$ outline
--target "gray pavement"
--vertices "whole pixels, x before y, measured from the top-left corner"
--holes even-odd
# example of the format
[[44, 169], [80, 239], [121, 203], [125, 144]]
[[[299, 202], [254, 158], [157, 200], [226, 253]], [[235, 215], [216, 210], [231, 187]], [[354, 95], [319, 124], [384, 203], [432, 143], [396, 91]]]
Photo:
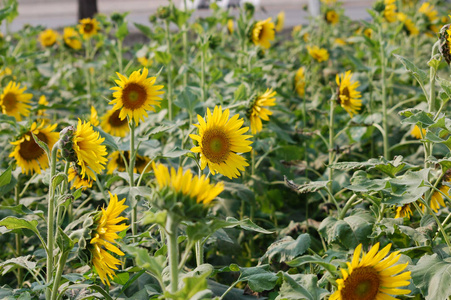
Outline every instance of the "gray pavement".
[[[10, 25], [10, 30], [16, 31], [22, 28], [25, 24], [36, 25], [41, 25], [51, 28], [57, 28], [77, 24], [77, 0], [18, 0], [19, 4], [19, 15]], [[131, 12], [127, 17], [130, 24], [135, 23], [148, 24], [148, 19], [149, 15], [154, 13], [159, 6], [168, 4], [169, 0], [97, 0], [99, 12], [107, 14], [115, 12]], [[299, 24], [304, 24], [308, 22], [307, 18], [309, 14], [303, 8], [308, 4], [308, 0], [261, 0], [261, 5], [265, 10], [257, 10], [256, 15], [256, 19], [262, 19], [270, 16], [275, 17], [279, 11], [284, 10], [286, 15], [285, 27], [292, 27]], [[367, 0], [360, 1], [356, 0], [345, 0], [343, 4], [346, 15], [353, 19], [369, 19], [366, 9], [370, 7], [373, 1]], [[202, 9], [195, 12], [194, 17], [201, 16], [208, 16], [211, 12], [207, 9]], [[232, 9], [232, 14], [238, 15], [237, 9]], [[136, 31], [135, 26], [131, 26], [130, 31]], [[174, 1], [177, 4], [182, 1]]]

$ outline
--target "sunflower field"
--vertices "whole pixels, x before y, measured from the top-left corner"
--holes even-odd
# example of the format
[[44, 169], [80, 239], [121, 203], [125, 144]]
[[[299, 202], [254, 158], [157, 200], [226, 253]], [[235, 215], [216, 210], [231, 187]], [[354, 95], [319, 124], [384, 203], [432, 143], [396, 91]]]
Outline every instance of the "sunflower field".
[[[445, 1], [379, 0], [368, 10], [369, 20], [353, 21], [345, 16], [342, 2], [322, 0], [321, 15], [293, 28], [284, 27], [285, 12], [257, 20], [253, 5], [225, 10], [212, 3], [209, 17], [201, 18], [169, 1], [142, 25], [127, 19], [127, 13], [100, 14], [63, 29], [29, 25], [16, 32], [5, 31], [0, 37], [0, 299], [116, 299], [229, 300], [264, 299], [272, 300], [319, 299], [342, 300], [451, 299], [451, 112], [448, 102], [451, 98], [451, 4]], [[17, 14], [17, 2], [12, 0], [0, 10], [0, 21], [7, 28]]]

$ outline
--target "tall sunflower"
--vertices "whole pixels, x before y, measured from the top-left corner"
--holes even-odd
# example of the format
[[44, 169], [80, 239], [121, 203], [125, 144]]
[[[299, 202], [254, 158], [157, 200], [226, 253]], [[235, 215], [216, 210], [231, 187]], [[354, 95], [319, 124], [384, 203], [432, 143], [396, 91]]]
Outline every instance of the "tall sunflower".
[[307, 49], [310, 56], [314, 59], [319, 62], [326, 61], [329, 59], [329, 54], [327, 50], [323, 48], [319, 48], [318, 46], [312, 46], [314, 47], [308, 46], [307, 45]]
[[275, 39], [275, 26], [273, 22], [271, 22], [271, 18], [268, 18], [268, 19], [261, 21], [256, 22], [253, 27], [251, 31], [251, 37], [252, 41], [255, 45], [259, 45], [265, 49], [269, 49], [271, 45], [270, 42], [271, 41]]
[[227, 24], [228, 33], [231, 35], [233, 34], [234, 30], [234, 23], [233, 19], [228, 19]]
[[73, 143], [73, 149], [77, 157], [77, 163], [81, 169], [80, 173], [83, 179], [84, 178], [95, 180], [95, 173], [100, 173], [105, 167], [107, 161], [106, 154], [107, 156], [106, 146], [101, 144], [104, 140], [104, 138], [100, 138], [99, 132], [94, 131], [90, 122], [82, 122], [79, 118], [77, 127], [72, 139]]
[[130, 130], [127, 119], [123, 119], [119, 118], [120, 110], [115, 110], [113, 109], [109, 111], [102, 117], [101, 122], [101, 126], [104, 131], [114, 136], [123, 137], [127, 135]]
[[93, 35], [97, 34], [99, 28], [99, 24], [97, 20], [95, 19], [87, 18], [83, 18], [85, 19], [80, 20], [78, 25], [77, 26], [80, 33], [81, 34], [82, 34], [84, 39], [88, 39], [92, 37]]
[[[109, 157], [109, 161], [107, 167], [107, 174], [113, 174], [114, 170], [118, 170], [119, 172], [123, 172], [126, 170], [126, 166], [122, 157], [119, 151], [116, 151], [111, 153]], [[151, 160], [147, 157], [137, 154], [135, 159], [135, 163], [134, 172], [137, 173], [141, 174], [146, 166], [150, 161]], [[126, 161], [129, 161], [130, 156], [130, 152], [125, 150], [123, 154]]]
[[281, 11], [277, 16], [275, 27], [275, 31], [278, 32], [282, 31], [284, 27], [285, 19], [285, 12], [283, 11]]
[[397, 15], [398, 20], [402, 23], [405, 30], [408, 34], [414, 36], [419, 34], [419, 29], [418, 29], [410, 18], [408, 18], [406, 14], [400, 12]]
[[272, 112], [268, 109], [263, 106], [276, 106], [275, 102], [276, 100], [275, 95], [277, 94], [273, 90], [268, 88], [264, 93], [256, 98], [251, 105], [249, 111], [249, 116], [251, 127], [251, 131], [253, 135], [262, 130], [262, 119], [269, 122], [269, 115], [272, 115]]
[[126, 230], [129, 226], [120, 222], [127, 220], [127, 218], [119, 216], [128, 206], [124, 205], [125, 198], [120, 201], [118, 201], [117, 195], [109, 193], [110, 197], [109, 205], [106, 210], [102, 207], [102, 212], [100, 216], [96, 221], [97, 227], [90, 242], [91, 246], [92, 262], [98, 275], [104, 284], [110, 285], [109, 278], [113, 279], [115, 275], [115, 271], [121, 263], [121, 261], [113, 256], [110, 252], [120, 256], [126, 255], [117, 247], [117, 241], [115, 241], [121, 237], [116, 233]]
[[223, 112], [221, 107], [215, 106], [213, 113], [207, 107], [207, 113], [205, 119], [198, 115], [199, 124], [194, 124], [199, 130], [199, 135], [190, 134], [190, 137], [197, 142], [197, 146], [190, 150], [195, 153], [200, 153], [200, 161], [202, 170], [208, 165], [210, 170], [213, 175], [217, 172], [222, 174], [231, 179], [240, 176], [240, 171], [244, 171], [244, 167], [249, 165], [244, 157], [237, 153], [243, 153], [250, 152], [253, 148], [249, 145], [253, 142], [247, 140], [252, 135], [243, 135], [250, 129], [247, 127], [242, 127], [244, 120], [239, 118], [238, 113], [229, 119], [230, 112], [228, 108]]
[[71, 27], [65, 27], [63, 33], [63, 39], [66, 45], [71, 48], [75, 50], [78, 50], [82, 48], [82, 43], [80, 40], [80, 39], [79, 35], [77, 31]]
[[352, 76], [351, 71], [346, 71], [346, 73], [339, 76], [337, 73], [336, 78], [336, 82], [338, 86], [338, 93], [337, 102], [348, 112], [351, 117], [358, 112], [361, 108], [362, 104], [360, 100], [361, 96], [360, 92], [355, 89], [360, 85], [359, 81], [351, 81]]
[[294, 79], [295, 85], [295, 89], [299, 97], [303, 98], [305, 95], [305, 69], [304, 67], [300, 67], [297, 71], [295, 75], [295, 81]]
[[69, 168], [68, 175], [68, 181], [73, 183], [72, 184], [72, 189], [77, 189], [81, 188], [85, 190], [92, 187], [93, 182], [91, 179], [87, 178], [83, 178], [80, 173], [77, 166], [73, 166]]
[[31, 126], [29, 131], [24, 134], [11, 144], [15, 146], [9, 157], [14, 157], [17, 163], [22, 169], [22, 173], [26, 174], [35, 172], [39, 174], [41, 173], [41, 169], [45, 169], [49, 166], [47, 154], [45, 152], [34, 140], [32, 134], [36, 135], [38, 139], [47, 144], [50, 150], [59, 139], [59, 132], [53, 132], [57, 125], [50, 125], [45, 127], [43, 122], [38, 126], [35, 121]]
[[50, 47], [55, 44], [58, 36], [58, 33], [52, 29], [46, 29], [45, 31], [41, 32], [39, 36], [39, 40], [43, 48], [44, 47]]
[[339, 21], [339, 16], [337, 12], [335, 10], [331, 9], [326, 12], [325, 17], [326, 22], [333, 25], [337, 24]]
[[30, 113], [31, 106], [28, 104], [33, 96], [33, 95], [29, 93], [23, 94], [27, 87], [20, 88], [20, 83], [10, 81], [4, 90], [0, 97], [0, 106], [2, 109], [2, 113], [11, 116], [15, 117], [17, 121], [21, 121], [23, 116], [27, 117]]
[[408, 294], [412, 291], [399, 288], [410, 284], [411, 275], [411, 271], [400, 273], [407, 267], [408, 263], [395, 265], [401, 257], [399, 251], [394, 252], [387, 256], [391, 247], [391, 243], [378, 252], [380, 243], [376, 243], [367, 254], [363, 253], [361, 260], [362, 244], [358, 245], [354, 252], [353, 258], [351, 262], [347, 262], [348, 270], [340, 269], [344, 278], [335, 280], [339, 288], [330, 296], [329, 300], [382, 300], [397, 299], [389, 295], [401, 295]]
[[383, 15], [386, 21], [390, 23], [392, 23], [396, 21], [397, 19], [397, 11], [396, 13], [397, 8], [396, 4], [396, 0], [384, 0], [385, 7], [384, 10]]
[[161, 98], [158, 96], [165, 92], [159, 90], [163, 88], [163, 85], [155, 85], [156, 77], [147, 78], [148, 74], [148, 68], [144, 68], [134, 72], [128, 78], [121, 74], [116, 73], [120, 79], [115, 81], [118, 86], [110, 89], [115, 91], [113, 94], [114, 99], [108, 104], [114, 104], [113, 110], [120, 110], [119, 118], [123, 120], [128, 116], [129, 120], [134, 119], [135, 123], [138, 124], [140, 119], [144, 121], [144, 116], [148, 117], [147, 110], [155, 111], [154, 105], [160, 106]]

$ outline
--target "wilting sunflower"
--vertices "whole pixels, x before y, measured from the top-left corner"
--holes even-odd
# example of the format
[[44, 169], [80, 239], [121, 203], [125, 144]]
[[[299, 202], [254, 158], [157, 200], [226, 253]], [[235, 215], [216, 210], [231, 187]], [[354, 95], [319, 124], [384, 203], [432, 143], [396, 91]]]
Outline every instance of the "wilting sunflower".
[[106, 154], [107, 156], [106, 146], [101, 144], [104, 140], [104, 138], [100, 138], [99, 132], [94, 131], [90, 122], [82, 122], [79, 118], [77, 127], [72, 139], [73, 143], [73, 149], [77, 157], [77, 163], [81, 169], [80, 173], [83, 179], [84, 178], [95, 180], [95, 173], [100, 173], [105, 167], [107, 161]]
[[93, 181], [92, 180], [87, 178], [83, 178], [80, 173], [77, 166], [74, 167], [70, 167], [68, 173], [68, 181], [73, 183], [72, 184], [72, 189], [77, 189], [81, 188], [84, 190], [88, 189], [86, 188], [91, 188], [92, 186]]
[[29, 131], [24, 134], [11, 144], [15, 146], [9, 157], [14, 157], [17, 163], [22, 169], [22, 173], [26, 174], [35, 172], [39, 174], [41, 173], [41, 169], [45, 169], [49, 166], [47, 154], [45, 152], [34, 140], [32, 134], [36, 135], [38, 139], [47, 144], [51, 150], [59, 138], [59, 133], [52, 131], [58, 126], [55, 124], [44, 127], [44, 123], [43, 122], [38, 126], [35, 121], [31, 126]]
[[120, 110], [119, 118], [123, 120], [128, 116], [129, 120], [134, 119], [136, 125], [148, 115], [146, 111], [150, 110], [155, 111], [154, 105], [160, 106], [161, 98], [158, 96], [165, 92], [159, 90], [163, 88], [163, 85], [154, 85], [156, 77], [147, 78], [148, 74], [148, 68], [144, 68], [133, 72], [128, 78], [118, 72], [117, 74], [120, 80], [114, 80], [118, 86], [110, 89], [115, 91], [113, 94], [114, 99], [108, 104], [114, 104], [113, 110]]
[[256, 98], [251, 105], [248, 114], [249, 120], [250, 118], [251, 130], [252, 134], [256, 134], [262, 130], [262, 119], [269, 122], [269, 115], [272, 115], [272, 112], [264, 106], [275, 106], [276, 97], [275, 99], [276, 92], [268, 88], [264, 93]]
[[123, 120], [119, 118], [120, 110], [116, 110], [112, 109], [114, 110], [110, 110], [102, 117], [101, 122], [101, 126], [104, 131], [114, 136], [123, 137], [127, 135], [130, 130], [127, 119], [123, 119]]
[[180, 167], [177, 172], [173, 167], [170, 171], [167, 167], [161, 164], [156, 165], [155, 163], [152, 164], [154, 171], [155, 177], [158, 183], [159, 188], [162, 189], [167, 187], [174, 190], [177, 193], [188, 196], [196, 202], [207, 206], [223, 191], [224, 187], [223, 181], [215, 184], [210, 184], [210, 179], [203, 175], [201, 177], [193, 176], [190, 170], [182, 171], [184, 170]]
[[339, 17], [338, 13], [334, 10], [328, 10], [325, 15], [325, 19], [327, 23], [334, 25], [338, 23], [339, 21]]
[[251, 31], [251, 37], [252, 41], [255, 45], [259, 45], [264, 48], [269, 49], [271, 45], [270, 42], [271, 41], [275, 39], [275, 26], [273, 22], [271, 22], [271, 18], [269, 18], [263, 21], [259, 21], [255, 23]]
[[234, 29], [234, 23], [233, 19], [228, 19], [227, 24], [228, 33], [231, 35], [232, 33], [233, 35]]
[[303, 98], [305, 95], [305, 69], [304, 67], [300, 67], [297, 71], [295, 75], [295, 89], [299, 97]]
[[58, 36], [58, 33], [55, 31], [51, 29], [46, 29], [45, 31], [41, 32], [39, 36], [39, 40], [43, 48], [44, 47], [49, 47], [55, 44]]
[[99, 24], [97, 20], [89, 18], [86, 18], [79, 21], [80, 24], [77, 25], [79, 31], [83, 36], [84, 39], [88, 39], [97, 34], [99, 28]]
[[318, 46], [312, 46], [314, 47], [308, 46], [307, 47], [307, 48], [309, 55], [317, 61], [319, 62], [326, 61], [329, 59], [329, 54], [327, 50], [323, 48], [319, 48]]
[[[123, 172], [126, 170], [126, 166], [122, 157], [119, 151], [116, 151], [111, 153], [109, 157], [109, 161], [107, 167], [107, 174], [113, 174], [114, 170], [118, 170], [119, 172]], [[134, 172], [137, 173], [141, 174], [146, 166], [150, 161], [151, 160], [147, 157], [137, 154], [135, 160], [135, 165]], [[124, 151], [123, 155], [127, 162], [129, 161], [130, 157], [130, 152], [128, 151]]]
[[362, 104], [360, 100], [361, 96], [360, 92], [355, 89], [360, 85], [359, 81], [352, 82], [351, 79], [352, 76], [351, 71], [347, 71], [344, 75], [342, 72], [341, 76], [336, 75], [336, 82], [338, 86], [338, 94], [337, 101], [349, 114], [351, 118], [361, 109]]
[[4, 90], [0, 97], [0, 106], [2, 109], [2, 113], [16, 118], [16, 120], [21, 121], [23, 116], [27, 117], [30, 113], [31, 106], [28, 104], [33, 96], [33, 95], [29, 93], [23, 94], [27, 87], [20, 88], [20, 83], [10, 81]]
[[409, 217], [413, 214], [411, 209], [410, 204], [405, 204], [405, 205], [397, 207], [396, 209], [396, 213], [395, 218], [405, 218], [403, 217], [411, 218]]
[[385, 7], [384, 10], [383, 15], [387, 22], [392, 23], [396, 21], [397, 19], [397, 11], [396, 13], [397, 8], [396, 4], [396, 0], [384, 0]]
[[329, 300], [382, 300], [397, 299], [389, 295], [399, 295], [408, 294], [412, 291], [399, 288], [410, 284], [411, 275], [411, 271], [400, 273], [407, 267], [408, 263], [395, 265], [401, 257], [398, 251], [387, 256], [392, 245], [391, 243], [378, 252], [380, 243], [376, 243], [367, 254], [363, 253], [361, 260], [362, 243], [356, 247], [351, 263], [347, 261], [348, 270], [341, 269], [343, 278], [335, 280], [339, 288], [330, 296]]
[[125, 198], [120, 201], [118, 201], [117, 195], [109, 193], [110, 197], [109, 205], [106, 210], [102, 207], [102, 212], [96, 221], [97, 227], [93, 232], [93, 236], [90, 242], [91, 245], [92, 263], [103, 284], [110, 285], [109, 278], [113, 279], [115, 275], [115, 271], [121, 263], [121, 261], [113, 256], [110, 252], [120, 256], [126, 255], [117, 247], [117, 240], [121, 238], [117, 233], [127, 229], [128, 225], [119, 223], [128, 219], [127, 218], [119, 216], [128, 206], [124, 205]]
[[420, 129], [416, 124], [412, 129], [410, 133], [411, 136], [417, 139], [421, 139], [423, 133], [423, 137], [426, 133], [426, 129], [422, 129], [422, 134], [421, 134]]
[[277, 16], [275, 27], [275, 31], [278, 32], [282, 31], [284, 27], [285, 19], [285, 12], [283, 11], [281, 11]]
[[408, 18], [406, 14], [400, 12], [400, 13], [397, 14], [397, 17], [400, 22], [403, 23], [405, 31], [410, 35], [414, 36], [419, 34], [419, 29], [418, 29], [410, 18]]
[[93, 126], [97, 126], [99, 125], [98, 114], [94, 106], [91, 106], [90, 122]]
[[[429, 205], [434, 212], [437, 213], [441, 206], [442, 207], [446, 207], [446, 205], [444, 201], [444, 194], [450, 197], [449, 190], [450, 190], [449, 186], [443, 184], [440, 188], [439, 187], [440, 192], [436, 191], [432, 194]], [[425, 211], [425, 207], [424, 205], [420, 203], [420, 207], [422, 208], [423, 212]], [[451, 184], [451, 179], [449, 179], [445, 181]]]
[[240, 171], [244, 171], [244, 167], [249, 165], [244, 157], [237, 153], [243, 153], [250, 152], [253, 148], [249, 145], [253, 142], [247, 140], [252, 135], [242, 135], [250, 129], [247, 127], [242, 127], [244, 120], [239, 118], [238, 113], [229, 119], [230, 110], [226, 109], [223, 113], [221, 107], [215, 106], [213, 114], [207, 107], [207, 113], [205, 119], [198, 115], [199, 124], [194, 124], [199, 130], [199, 135], [190, 134], [190, 137], [197, 142], [197, 146], [192, 148], [191, 152], [200, 153], [200, 161], [202, 170], [208, 165], [210, 170], [213, 175], [217, 172], [222, 174], [231, 179], [240, 176]]
[[149, 60], [146, 56], [141, 56], [143, 57], [138, 57], [137, 59], [138, 61], [142, 66], [147, 68], [151, 66], [153, 62], [151, 61], [153, 60]]
[[64, 27], [63, 38], [63, 39], [66, 45], [71, 48], [75, 50], [78, 50], [82, 48], [82, 43], [80, 40], [80, 39], [79, 35], [77, 31], [71, 27], [66, 27], [65, 29]]
[[430, 5], [432, 4], [428, 2], [424, 2], [421, 6], [418, 11], [419, 12], [423, 14], [428, 18], [431, 23], [435, 22], [438, 18], [438, 11], [436, 10], [435, 9], [434, 5]]

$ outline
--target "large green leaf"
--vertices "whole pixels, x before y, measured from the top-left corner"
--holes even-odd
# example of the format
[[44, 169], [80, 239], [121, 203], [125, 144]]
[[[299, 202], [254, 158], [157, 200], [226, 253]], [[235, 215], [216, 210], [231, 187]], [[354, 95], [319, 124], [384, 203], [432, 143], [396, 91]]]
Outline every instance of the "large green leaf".
[[280, 289], [279, 294], [274, 300], [300, 300], [302, 299], [315, 300], [321, 299], [330, 292], [326, 290], [318, 287], [318, 279], [317, 275], [309, 274], [300, 274], [290, 275], [286, 273], [283, 273], [283, 283]]
[[260, 261], [265, 261], [263, 260], [268, 259], [268, 261], [272, 261], [272, 259], [278, 257], [278, 262], [285, 262], [305, 253], [306, 250], [310, 247], [311, 239], [309, 234], [305, 233], [298, 236], [298, 237], [295, 241], [291, 236], [287, 236], [280, 240], [275, 242], [269, 246], [267, 251], [260, 259]]
[[274, 288], [278, 280], [278, 276], [274, 273], [269, 270], [269, 265], [264, 265], [262, 266], [246, 268], [239, 268], [241, 273], [240, 277], [239, 277], [238, 281], [243, 282], [247, 282], [251, 290], [257, 292], [261, 292], [266, 290], [270, 290]]
[[428, 78], [428, 76], [426, 72], [420, 69], [413, 63], [409, 60], [399, 55], [393, 54], [399, 61], [403, 64], [407, 71], [409, 71], [419, 83], [423, 86], [424, 86]]
[[416, 265], [411, 269], [412, 273], [412, 281], [421, 291], [426, 300], [448, 299], [451, 294], [451, 285], [449, 284], [451, 281], [451, 258], [442, 259], [436, 254], [431, 255], [426, 255], [421, 258]]
[[148, 271], [152, 274], [157, 278], [161, 280], [163, 271], [166, 265], [166, 257], [161, 255], [159, 256], [151, 256], [147, 250], [143, 248], [127, 245], [122, 245], [121, 247], [124, 251], [128, 253], [134, 257], [136, 261], [136, 265]]
[[333, 273], [337, 270], [337, 267], [318, 256], [313, 256], [305, 255], [307, 256], [302, 256], [295, 259], [291, 261], [287, 262], [287, 265], [291, 267], [298, 267], [307, 264], [316, 264], [321, 266], [325, 269]]
[[0, 176], [0, 187], [1, 187], [10, 183], [11, 181], [12, 175], [11, 177], [12, 166], [9, 166]]

